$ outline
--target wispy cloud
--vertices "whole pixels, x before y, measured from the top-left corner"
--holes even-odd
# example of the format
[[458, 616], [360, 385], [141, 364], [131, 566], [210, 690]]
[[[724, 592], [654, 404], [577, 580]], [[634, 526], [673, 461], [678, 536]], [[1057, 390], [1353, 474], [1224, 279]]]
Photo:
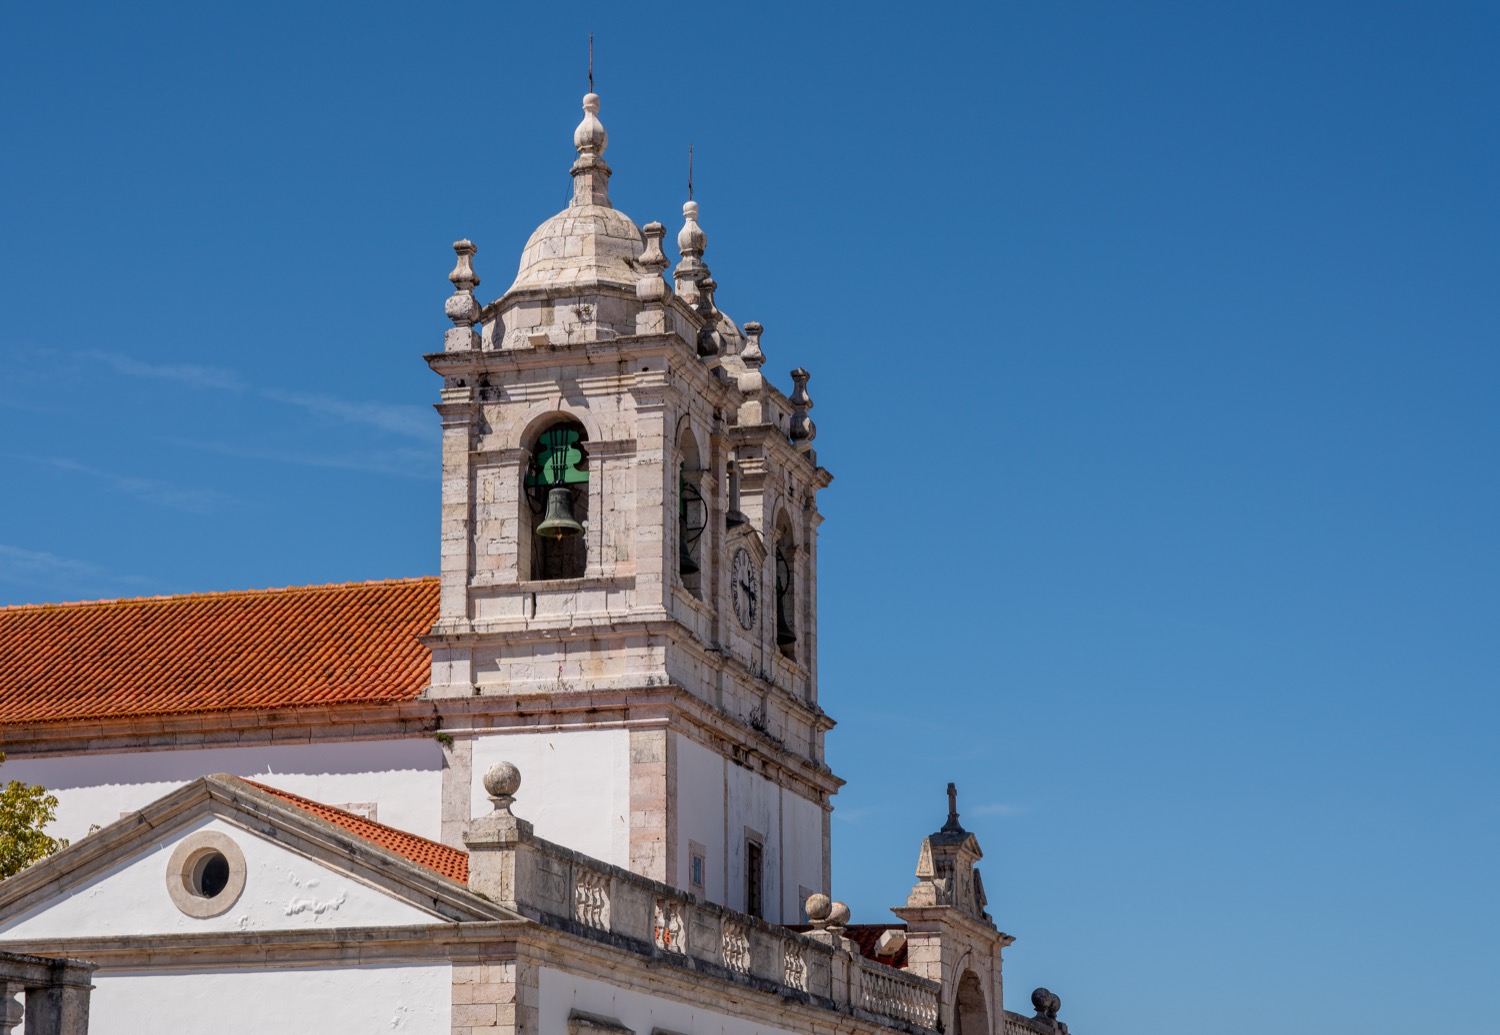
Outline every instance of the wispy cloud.
[[434, 440], [438, 428], [429, 410], [424, 407], [349, 400], [323, 395], [298, 393], [267, 389], [260, 393], [264, 398], [351, 423], [374, 427], [396, 434], [426, 440]]
[[110, 596], [117, 593], [149, 591], [155, 587], [154, 581], [138, 576], [117, 576], [91, 562], [0, 543], [0, 584], [43, 588], [51, 599]]
[[27, 584], [48, 583], [61, 580], [72, 581], [99, 577], [105, 573], [95, 564], [42, 551], [35, 551], [0, 543], [0, 581]]
[[[226, 392], [287, 406], [329, 421], [373, 429], [408, 441], [436, 442], [438, 426], [429, 407], [355, 399], [252, 385], [235, 369], [209, 365], [147, 362], [119, 352], [95, 349], [73, 352], [37, 347], [4, 345], [5, 362], [15, 376], [8, 379], [3, 403], [7, 408], [48, 411], [42, 386], [69, 382], [90, 366], [104, 368], [122, 377], [168, 382], [198, 390]], [[389, 449], [362, 449], [357, 456], [266, 450], [226, 443], [214, 444], [165, 439], [179, 445], [190, 445], [229, 455], [274, 462], [344, 469], [404, 477], [424, 477], [433, 460], [430, 454], [405, 447]], [[215, 506], [224, 500], [144, 479], [127, 478], [78, 466], [74, 469], [114, 482], [117, 488], [162, 504], [196, 511]]]
[[159, 440], [169, 444], [242, 459], [333, 469], [338, 469], [423, 480], [436, 474], [435, 452], [405, 447], [389, 450], [367, 451], [352, 455], [283, 450], [272, 450], [242, 446], [235, 443], [173, 438]]
[[98, 350], [88, 350], [79, 354], [81, 358], [97, 363], [125, 376], [173, 381], [194, 387], [242, 392], [248, 386], [237, 372], [228, 368], [183, 364], [153, 364], [142, 362], [126, 355]]
[[129, 476], [101, 470], [65, 457], [15, 456], [16, 459], [99, 480], [117, 491], [148, 503], [195, 514], [203, 515], [223, 511], [239, 504], [235, 498], [215, 490], [183, 487], [159, 480]]

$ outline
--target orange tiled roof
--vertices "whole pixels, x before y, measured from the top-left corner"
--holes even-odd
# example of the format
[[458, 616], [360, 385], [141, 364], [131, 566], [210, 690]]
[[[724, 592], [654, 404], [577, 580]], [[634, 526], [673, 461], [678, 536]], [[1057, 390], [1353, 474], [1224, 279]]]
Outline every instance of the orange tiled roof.
[[430, 654], [417, 638], [428, 631], [438, 615], [438, 579], [429, 578], [50, 605], [0, 607], [0, 725], [220, 711], [399, 701], [416, 698], [429, 680]]
[[466, 852], [364, 818], [349, 812], [304, 798], [279, 789], [248, 780], [242, 780], [246, 783], [402, 856], [451, 880], [466, 885], [468, 881], [468, 857]]

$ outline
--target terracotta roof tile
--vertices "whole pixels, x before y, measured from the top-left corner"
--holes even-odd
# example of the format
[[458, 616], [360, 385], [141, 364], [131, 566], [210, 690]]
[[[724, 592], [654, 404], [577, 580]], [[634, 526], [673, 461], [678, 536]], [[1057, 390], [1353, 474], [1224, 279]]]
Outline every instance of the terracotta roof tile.
[[468, 883], [468, 857], [466, 852], [372, 821], [338, 808], [313, 801], [285, 791], [249, 780], [242, 780], [247, 784], [287, 802], [309, 813], [406, 858], [451, 880], [464, 885]]
[[50, 605], [0, 607], [0, 725], [206, 712], [400, 701], [416, 698], [429, 680], [430, 654], [417, 638], [429, 631], [438, 613], [438, 579], [430, 578]]
[[[904, 943], [894, 957], [879, 956], [876, 952], [876, 946], [881, 936], [888, 930], [907, 930], [907, 925], [903, 923], [890, 924], [849, 924], [843, 934], [856, 944], [863, 957], [899, 969], [906, 969], [908, 964], [908, 951]], [[803, 933], [813, 930], [810, 924], [784, 925], [790, 930]]]

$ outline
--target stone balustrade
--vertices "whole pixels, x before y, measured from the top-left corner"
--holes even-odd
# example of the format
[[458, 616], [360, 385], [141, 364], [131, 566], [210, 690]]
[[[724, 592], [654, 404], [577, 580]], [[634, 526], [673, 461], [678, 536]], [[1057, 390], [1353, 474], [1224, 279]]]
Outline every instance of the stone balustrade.
[[669, 964], [677, 963], [710, 977], [748, 986], [887, 1026], [924, 1034], [937, 1028], [939, 987], [936, 982], [863, 958], [854, 945], [833, 930], [796, 933], [712, 903], [534, 836], [526, 824], [516, 824], [507, 836], [483, 846], [471, 839], [471, 870], [490, 873], [505, 904], [534, 920]]

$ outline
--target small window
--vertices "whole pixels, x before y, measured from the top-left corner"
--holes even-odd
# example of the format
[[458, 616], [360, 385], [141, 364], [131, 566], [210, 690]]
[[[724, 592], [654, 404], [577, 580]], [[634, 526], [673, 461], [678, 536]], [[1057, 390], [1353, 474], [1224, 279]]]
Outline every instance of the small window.
[[745, 847], [746, 877], [746, 905], [745, 912], [754, 917], [764, 919], [763, 894], [764, 871], [763, 862], [763, 846], [755, 839], [747, 839]]
[[690, 842], [689, 875], [690, 890], [701, 896], [705, 896], [706, 880], [706, 849], [701, 845], [695, 842]]

